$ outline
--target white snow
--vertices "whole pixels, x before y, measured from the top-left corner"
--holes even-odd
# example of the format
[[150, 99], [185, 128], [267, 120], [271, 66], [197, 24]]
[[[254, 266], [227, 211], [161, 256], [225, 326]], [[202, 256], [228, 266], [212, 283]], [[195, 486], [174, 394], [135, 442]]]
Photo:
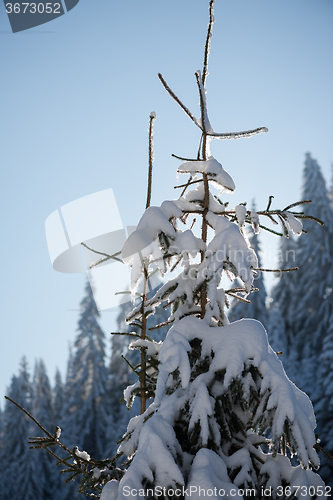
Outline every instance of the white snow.
[[100, 500], [116, 500], [118, 495], [119, 483], [119, 482], [115, 480], [110, 480], [104, 487], [101, 495]]
[[245, 222], [246, 214], [247, 212], [246, 205], [242, 204], [239, 204], [235, 206], [235, 211], [238, 225], [241, 229], [244, 226]]
[[83, 459], [87, 461], [90, 461], [90, 455], [85, 451], [80, 452], [78, 448], [75, 448], [75, 455], [78, 457]]
[[225, 171], [220, 163], [211, 155], [206, 161], [188, 161], [181, 164], [178, 168], [178, 173], [203, 173], [207, 174], [209, 180], [213, 186], [220, 190], [222, 188], [226, 191], [235, 191], [235, 184], [231, 176]]
[[295, 217], [292, 213], [288, 212], [284, 212], [284, 216], [285, 215], [287, 219], [287, 223], [289, 226], [291, 231], [298, 236], [302, 234], [302, 230], [303, 226], [301, 221]]

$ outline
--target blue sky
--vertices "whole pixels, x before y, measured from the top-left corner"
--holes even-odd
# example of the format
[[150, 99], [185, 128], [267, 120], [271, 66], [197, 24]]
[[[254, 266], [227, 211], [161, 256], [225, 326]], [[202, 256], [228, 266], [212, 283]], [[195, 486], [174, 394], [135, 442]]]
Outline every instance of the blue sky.
[[[62, 274], [52, 270], [46, 244], [44, 225], [47, 217], [61, 206], [83, 196], [112, 187], [124, 225], [136, 224], [145, 206], [147, 169], [147, 126], [150, 111], [156, 110], [155, 137], [155, 158], [152, 202], [157, 204], [175, 197], [176, 170], [178, 163], [169, 155], [193, 156], [197, 149], [200, 132], [170, 98], [160, 84], [156, 73], [161, 72], [174, 90], [194, 113], [199, 109], [194, 72], [202, 66], [203, 48], [208, 18], [208, 2], [204, 0], [129, 0], [125, 2], [81, 0], [77, 7], [57, 20], [25, 32], [12, 34], [4, 6], [0, 3], [0, 51], [1, 85], [0, 103], [1, 215], [2, 239], [0, 247], [2, 267], [1, 312], [0, 393], [2, 397], [24, 353], [32, 369], [36, 358], [44, 358], [52, 380], [57, 365], [64, 373], [68, 354], [68, 344], [74, 337], [85, 280], [83, 274]], [[230, 2], [216, 0], [216, 17], [207, 86], [211, 122], [216, 131], [236, 131], [265, 125], [271, 132], [249, 139], [213, 142], [212, 152], [236, 181], [236, 193], [227, 197], [232, 205], [256, 198], [257, 208], [265, 208], [269, 194], [275, 196], [275, 206], [281, 208], [300, 198], [302, 170], [305, 152], [310, 151], [318, 161], [328, 182], [331, 174], [333, 123], [333, 3], [329, 0], [234, 0]], [[265, 245], [264, 263], [273, 265], [276, 240], [268, 236], [261, 239]], [[106, 334], [114, 329], [114, 312], [102, 314], [102, 323]]]

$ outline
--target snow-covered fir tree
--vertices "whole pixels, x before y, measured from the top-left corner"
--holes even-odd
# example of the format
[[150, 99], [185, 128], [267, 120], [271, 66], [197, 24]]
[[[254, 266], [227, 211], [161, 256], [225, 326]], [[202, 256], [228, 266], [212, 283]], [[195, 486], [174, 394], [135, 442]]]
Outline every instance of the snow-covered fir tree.
[[[71, 443], [84, 451], [66, 449], [74, 460], [68, 467], [87, 479], [88, 489], [103, 487], [101, 500], [121, 500], [129, 496], [144, 496], [154, 498], [186, 497], [189, 493], [195, 500], [203, 496], [267, 498], [286, 500], [291, 498], [314, 499], [324, 494], [324, 484], [319, 474], [318, 444], [314, 434], [316, 423], [311, 400], [287, 378], [279, 357], [270, 345], [264, 326], [253, 318], [230, 322], [227, 316], [227, 297], [251, 296], [259, 269], [258, 257], [246, 238], [244, 225], [251, 225], [257, 235], [263, 218], [277, 219], [285, 236], [302, 233], [304, 214], [292, 210], [300, 203], [294, 203], [281, 210], [271, 208], [271, 197], [266, 210], [248, 211], [244, 203], [231, 208], [218, 196], [235, 190], [234, 180], [210, 153], [210, 141], [215, 138], [225, 139], [249, 137], [268, 130], [263, 127], [243, 132], [216, 133], [209, 121], [206, 100], [206, 85], [215, 0], [209, 0], [210, 19], [205, 47], [203, 71], [195, 73], [200, 99], [200, 117], [196, 118], [170, 88], [161, 74], [160, 79], [165, 88], [200, 130], [199, 151], [191, 158], [182, 158], [177, 173], [189, 176], [178, 199], [164, 201], [158, 206], [148, 206], [135, 230], [126, 241], [122, 250], [123, 261], [131, 267], [131, 292], [134, 297], [141, 279], [140, 300], [127, 315], [126, 320], [131, 327], [138, 328], [129, 347], [140, 352], [139, 364], [133, 368], [139, 380], [126, 389], [124, 395], [127, 402], [140, 395], [141, 414], [131, 419], [115, 457], [112, 461], [96, 462], [87, 453], [102, 459], [110, 426], [105, 357], [104, 335], [97, 322], [98, 312], [88, 285], [82, 307], [74, 353], [70, 360], [67, 380], [64, 431]], [[169, 315], [162, 325], [170, 328], [163, 342], [148, 338], [149, 322], [161, 307], [169, 307]], [[331, 346], [330, 332], [311, 318], [312, 310], [308, 310], [304, 327], [315, 328], [312, 345], [318, 354], [318, 347]], [[178, 270], [178, 275], [169, 279], [152, 297], [147, 295], [147, 284], [154, 265], [163, 277], [168, 270]], [[320, 265], [316, 255], [321, 250], [321, 265], [330, 274], [324, 246], [318, 248], [319, 234], [304, 262], [309, 269]], [[318, 309], [326, 319], [330, 309], [330, 287], [318, 287]], [[303, 292], [304, 307], [309, 307], [308, 294], [311, 283], [302, 272], [294, 290]], [[320, 180], [316, 163], [307, 155], [306, 184]], [[39, 498], [30, 485], [28, 496], [17, 488], [10, 496], [10, 500]], [[224, 284], [224, 277], [240, 280], [240, 286], [228, 288]], [[277, 328], [272, 338], [283, 338], [284, 325], [281, 319], [281, 331]], [[11, 394], [19, 396], [17, 377], [13, 381]], [[47, 437], [52, 446], [57, 445], [59, 440], [56, 433]], [[277, 307], [274, 312], [276, 326], [283, 313]], [[31, 405], [29, 390], [21, 405]], [[10, 481], [22, 470], [10, 469]], [[299, 345], [299, 335], [296, 329], [292, 345]], [[301, 322], [300, 304], [294, 322]], [[69, 490], [62, 500], [73, 500]], [[329, 367], [330, 360], [323, 360], [323, 366]], [[122, 466], [116, 460], [127, 457]], [[121, 350], [121, 344], [115, 346], [115, 353]], [[325, 394], [329, 406], [330, 393]], [[18, 464], [23, 470], [25, 461]], [[216, 187], [219, 195], [212, 195]], [[317, 217], [324, 219], [322, 211]], [[24, 455], [20, 448], [20, 461]]]
[[[2, 439], [2, 446], [3, 462], [1, 488], [1, 500], [44, 500], [43, 492], [40, 486], [41, 479], [38, 473], [38, 457], [30, 451], [27, 445], [28, 438], [36, 429], [32, 429], [31, 420], [22, 412], [17, 409], [10, 401], [6, 400], [4, 412], [4, 417]], [[20, 364], [20, 368], [18, 376], [14, 375], [11, 382], [8, 393], [8, 397], [29, 411], [31, 411], [31, 399], [32, 391], [26, 358], [23, 358]]]
[[292, 312], [294, 337], [292, 346], [293, 354], [299, 365], [298, 369], [301, 376], [297, 383], [313, 397], [317, 394], [317, 375], [318, 358], [323, 348], [323, 342], [333, 310], [333, 258], [332, 236], [333, 232], [333, 216], [329, 201], [326, 184], [317, 161], [307, 152], [303, 175], [304, 179], [302, 197], [311, 201], [311, 214], [324, 222], [323, 228], [312, 220], [305, 221], [304, 226], [308, 233], [300, 238], [297, 245], [297, 265], [299, 269], [295, 276], [295, 292], [294, 297], [289, 307]]
[[281, 352], [284, 354], [283, 363], [285, 370], [286, 368], [285, 362], [289, 359], [286, 355], [287, 349], [286, 331], [285, 327], [284, 318], [278, 303], [273, 303], [269, 309], [268, 322], [268, 331], [269, 341], [273, 349], [277, 352]]
[[[323, 447], [329, 454], [333, 452], [326, 423], [332, 418], [329, 408], [330, 386], [327, 382], [333, 357], [329, 348], [330, 328], [333, 304], [332, 289], [332, 267], [333, 245], [332, 215], [325, 181], [317, 162], [307, 153], [303, 175], [304, 181], [302, 197], [312, 201], [308, 211], [324, 222], [324, 228], [309, 219], [304, 225], [308, 233], [297, 240], [283, 239], [279, 254], [280, 258], [279, 265], [282, 269], [297, 266], [300, 270], [296, 273], [282, 273], [278, 283], [272, 293], [273, 301], [270, 326], [274, 329], [277, 308], [281, 311], [283, 322], [278, 320], [279, 335], [284, 339], [277, 348], [283, 351], [284, 366], [288, 374], [301, 389], [309, 393], [315, 405], [318, 425], [318, 431]], [[324, 466], [321, 473], [327, 484], [332, 485], [333, 471], [333, 463], [322, 455]]]
[[330, 201], [332, 209], [333, 207], [333, 161], [331, 164], [331, 177], [330, 188], [328, 194]]
[[[319, 381], [317, 391], [319, 397], [315, 399], [316, 414], [320, 433], [321, 445], [327, 453], [333, 456], [333, 371], [333, 314], [332, 314], [326, 334], [323, 340], [323, 348], [318, 360], [319, 370]], [[322, 457], [322, 466], [321, 473], [327, 484], [333, 487], [333, 459], [324, 454]]]
[[112, 424], [109, 420], [109, 404], [106, 396], [107, 392], [107, 369], [105, 363], [105, 336], [98, 322], [99, 313], [96, 306], [91, 288], [88, 281], [85, 288], [85, 295], [80, 306], [80, 318], [78, 324], [78, 333], [74, 343], [73, 357], [70, 361], [68, 386], [66, 395], [67, 399], [64, 410], [65, 417], [64, 424], [64, 431], [73, 444], [84, 450], [97, 459], [103, 459], [106, 447], [105, 436], [107, 427]]
[[[32, 412], [37, 420], [53, 429], [55, 428], [55, 422], [51, 388], [44, 362], [40, 360], [35, 363], [35, 368], [32, 387]], [[39, 482], [39, 488], [41, 496], [45, 500], [54, 500], [57, 489], [61, 483], [61, 479], [57, 471], [54, 467], [55, 460], [48, 454], [41, 454], [33, 457], [37, 462], [37, 475]]]
[[[266, 307], [267, 294], [264, 283], [263, 274], [260, 270], [255, 277], [254, 282], [254, 287], [259, 290], [250, 296], [250, 301], [246, 302], [243, 300], [234, 300], [228, 314], [229, 321], [235, 321], [244, 318], [251, 318], [256, 319], [262, 323], [267, 329], [268, 322], [267, 305]], [[260, 246], [258, 234], [251, 228], [248, 236], [251, 248], [253, 249], [258, 258], [258, 267], [261, 268]], [[252, 210], [255, 211], [255, 205]]]
[[[271, 294], [274, 307], [271, 314], [275, 314], [278, 307], [282, 315], [285, 333], [284, 337], [286, 342], [283, 350], [286, 356], [289, 352], [295, 335], [294, 330], [294, 318], [291, 305], [296, 293], [295, 274], [296, 270], [289, 272], [281, 272], [277, 274], [278, 282], [274, 287]], [[296, 258], [297, 248], [297, 242], [290, 234], [289, 238], [281, 238], [278, 254], [278, 268], [282, 270], [293, 269], [297, 266]]]
[[54, 418], [55, 424], [61, 427], [62, 425], [62, 421], [64, 414], [63, 414], [65, 402], [65, 389], [59, 369], [57, 368], [55, 378], [55, 384], [53, 390], [53, 404]]
[[[289, 380], [278, 357], [269, 345], [266, 332], [261, 323], [250, 318], [230, 323], [225, 312], [225, 296], [251, 292], [259, 260], [242, 232], [243, 221], [260, 228], [260, 216], [278, 216], [286, 235], [290, 230], [298, 234], [302, 231], [301, 216], [291, 210], [294, 205], [278, 211], [268, 210], [254, 213], [238, 206], [230, 210], [210, 192], [212, 187], [222, 191], [234, 191], [235, 185], [231, 177], [210, 153], [208, 141], [216, 136], [220, 139], [246, 137], [268, 130], [261, 128], [239, 133], [219, 134], [214, 131], [208, 119], [205, 84], [208, 71], [208, 55], [212, 33], [214, 0], [211, 0], [203, 72], [196, 71], [200, 100], [200, 118], [196, 118], [172, 91], [161, 74], [160, 79], [166, 89], [202, 132], [198, 157], [184, 161], [178, 168], [178, 173], [190, 176], [180, 197], [149, 208], [144, 213], [136, 229], [128, 238], [122, 250], [123, 261], [131, 266], [131, 292], [135, 293], [140, 277], [146, 282], [153, 260], [163, 274], [169, 268], [183, 266], [177, 277], [171, 279], [150, 299], [142, 298], [143, 302], [128, 315], [128, 319], [141, 325], [142, 338], [132, 342], [132, 347], [146, 350], [146, 356], [141, 363], [140, 386], [142, 392], [157, 377], [154, 400], [140, 415], [132, 419], [118, 451], [129, 458], [130, 464], [120, 482], [112, 479], [104, 488], [101, 499], [126, 498], [134, 490], [152, 497], [185, 496], [189, 490], [192, 498], [201, 498], [203, 489], [208, 495], [231, 496], [245, 496], [245, 488], [253, 488], [252, 496], [264, 498], [263, 488], [271, 488], [272, 497], [286, 498], [292, 495], [297, 498], [314, 496], [324, 484], [315, 470], [320, 464], [315, 448], [315, 419], [310, 399]], [[172, 306], [168, 322], [171, 326], [163, 344], [145, 339], [145, 320], [161, 302]], [[223, 274], [242, 280], [241, 290], [223, 289], [220, 285]], [[195, 234], [194, 215], [201, 220], [200, 237]], [[299, 465], [292, 466], [287, 453], [296, 454]], [[130, 398], [133, 387], [126, 391], [126, 398]], [[208, 227], [213, 233], [209, 240]]]

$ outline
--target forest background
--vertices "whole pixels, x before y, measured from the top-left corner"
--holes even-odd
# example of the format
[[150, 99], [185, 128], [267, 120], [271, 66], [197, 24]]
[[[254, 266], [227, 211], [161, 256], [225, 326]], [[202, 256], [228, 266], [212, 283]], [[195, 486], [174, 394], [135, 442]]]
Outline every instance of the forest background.
[[[153, 201], [172, 196], [173, 176], [168, 177], [169, 168], [165, 158], [181, 144], [172, 129], [172, 116], [157, 79], [152, 78], [160, 69], [174, 71], [174, 62], [178, 60], [177, 78], [188, 88], [186, 79], [201, 62], [196, 56], [195, 44], [201, 47], [202, 18], [206, 15], [206, 7], [197, 2], [197, 11], [186, 2], [176, 8], [176, 4], [154, 10], [150, 1], [136, 18], [134, 2], [120, 34], [114, 22], [113, 31], [105, 24], [107, 19], [124, 19], [124, 12], [114, 11], [104, 18], [100, 11], [108, 6], [99, 4], [95, 27], [88, 17], [91, 12], [87, 2], [82, 2], [81, 14], [76, 17], [75, 32], [70, 19], [58, 20], [56, 33], [39, 30], [8, 39], [5, 76], [12, 98], [5, 98], [6, 121], [3, 125], [6, 146], [3, 152], [5, 162], [3, 203], [9, 215], [4, 221], [3, 231], [11, 237], [5, 239], [3, 263], [10, 255], [14, 265], [4, 267], [3, 303], [4, 307], [3, 337], [7, 341], [2, 368], [7, 370], [1, 379], [7, 387], [22, 355], [27, 354], [31, 366], [36, 358], [43, 358], [50, 371], [58, 365], [64, 375], [66, 368], [68, 339], [73, 339], [82, 289], [82, 277], [56, 274], [49, 264], [43, 232], [43, 222], [52, 211], [65, 203], [107, 187], [113, 187], [124, 224], [136, 224], [132, 214], [141, 213], [144, 204], [146, 176], [146, 137], [147, 109], [155, 107], [158, 114], [166, 120], [156, 127], [161, 143], [156, 142], [156, 170], [154, 181]], [[332, 9], [328, 1], [320, 4], [311, 2], [266, 6], [262, 1], [247, 7], [244, 1], [231, 6], [217, 5], [217, 11], [223, 8], [222, 27], [217, 34], [211, 60], [215, 80], [209, 83], [209, 96], [217, 105], [212, 110], [212, 118], [222, 116], [230, 129], [239, 126], [239, 117], [244, 121], [244, 130], [259, 122], [268, 125], [270, 132], [268, 141], [247, 142], [237, 147], [231, 142], [224, 146], [224, 163], [232, 166], [247, 187], [246, 191], [239, 190], [232, 203], [242, 202], [248, 192], [257, 192], [256, 205], [267, 204], [260, 194], [279, 186], [279, 205], [287, 204], [301, 185], [302, 154], [311, 151], [329, 178], [330, 153], [328, 147], [332, 129], [332, 69], [329, 63], [329, 49], [332, 45]], [[179, 112], [177, 119], [183, 125], [182, 148], [191, 148], [192, 140], [187, 134], [187, 124]], [[106, 332], [113, 330], [115, 311], [103, 313], [102, 323]], [[275, 247], [270, 239], [269, 250], [262, 257], [265, 267], [274, 261]], [[135, 181], [135, 188], [115, 171], [121, 164]], [[168, 63], [166, 54], [170, 47], [170, 26], [178, 25], [177, 36], [172, 37], [173, 49]], [[228, 93], [230, 107], [219, 105], [218, 95]], [[159, 34], [159, 46], [152, 40], [151, 25]], [[114, 67], [123, 69], [118, 77], [118, 85], [114, 85]], [[18, 90], [23, 79], [25, 93], [31, 95], [29, 99]], [[45, 128], [45, 108], [51, 120]], [[133, 152], [125, 154], [129, 140]], [[244, 47], [251, 46], [253, 42], [251, 57]], [[124, 43], [115, 49], [117, 39]], [[6, 25], [0, 34], [7, 36]], [[164, 103], [158, 108], [153, 102]]]

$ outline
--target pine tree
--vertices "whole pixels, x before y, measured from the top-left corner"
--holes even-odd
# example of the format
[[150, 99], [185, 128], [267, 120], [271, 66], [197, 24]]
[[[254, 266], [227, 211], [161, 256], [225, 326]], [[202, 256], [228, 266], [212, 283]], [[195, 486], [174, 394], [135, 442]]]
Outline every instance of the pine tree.
[[86, 283], [85, 296], [81, 303], [81, 312], [78, 327], [78, 334], [75, 341], [73, 356], [69, 363], [68, 386], [66, 390], [66, 404], [64, 410], [64, 432], [71, 441], [71, 446], [76, 446], [98, 459], [102, 459], [107, 448], [106, 437], [107, 426], [112, 424], [109, 420], [109, 404], [106, 396], [107, 392], [107, 369], [105, 365], [105, 336], [98, 322], [99, 313], [97, 309], [89, 283]]
[[[321, 444], [326, 452], [333, 456], [333, 428], [332, 424], [333, 418], [333, 313], [329, 322], [327, 333], [324, 338], [322, 351], [319, 357], [319, 381], [317, 389], [318, 397], [315, 398], [315, 406], [317, 411], [318, 425], [320, 432]], [[324, 455], [322, 459], [322, 471], [321, 473], [327, 484], [333, 487], [333, 460]]]
[[[290, 306], [296, 292], [295, 277], [295, 272], [280, 272], [277, 276], [278, 282], [274, 287], [272, 291], [272, 301], [274, 305], [278, 307], [283, 318], [285, 334], [285, 354], [288, 355], [295, 335], [294, 324], [293, 311]], [[297, 243], [291, 234], [289, 238], [282, 238], [280, 244], [278, 255], [278, 268], [282, 270], [292, 269], [297, 266], [296, 258], [297, 248]]]
[[287, 348], [286, 331], [285, 327], [284, 318], [278, 303], [273, 303], [269, 309], [268, 324], [268, 336], [270, 344], [275, 351], [281, 352], [285, 355], [283, 359], [283, 365], [286, 370], [286, 365], [285, 361], [288, 360], [286, 354]]
[[332, 245], [333, 217], [330, 205], [325, 181], [317, 162], [307, 152], [304, 171], [303, 199], [311, 200], [311, 215], [323, 221], [325, 227], [320, 227], [315, 221], [309, 220], [305, 221], [304, 226], [308, 233], [299, 239], [297, 247], [297, 264], [299, 269], [295, 277], [295, 295], [289, 307], [292, 312], [294, 337], [292, 347], [294, 357], [302, 366], [298, 368], [300, 376], [297, 382], [302, 389], [307, 391], [311, 397], [316, 396], [318, 380], [316, 376], [319, 356], [323, 348], [323, 342], [333, 310], [333, 295], [332, 291], [333, 275], [333, 249]]
[[332, 175], [331, 173], [331, 179], [330, 188], [328, 194], [330, 201], [332, 209], [333, 207], [333, 161], [331, 164]]
[[[314, 430], [316, 424], [312, 406], [308, 397], [289, 380], [278, 357], [269, 344], [265, 329], [258, 320], [244, 319], [230, 323], [225, 312], [226, 296], [250, 295], [253, 291], [254, 277], [258, 269], [258, 259], [244, 234], [243, 223], [266, 229], [261, 218], [279, 219], [284, 236], [302, 233], [302, 220], [310, 217], [291, 210], [302, 202], [292, 204], [281, 210], [271, 208], [271, 197], [267, 209], [256, 212], [247, 210], [244, 204], [230, 209], [219, 197], [223, 192], [236, 190], [233, 179], [210, 153], [210, 140], [249, 137], [268, 130], [262, 127], [244, 132], [230, 133], [216, 133], [210, 124], [206, 102], [206, 81], [208, 73], [208, 59], [214, 19], [214, 0], [209, 1], [210, 18], [205, 48], [203, 72], [195, 72], [200, 98], [200, 118], [196, 118], [169, 87], [163, 76], [158, 75], [164, 87], [202, 132], [196, 158], [179, 158], [182, 162], [177, 171], [190, 176], [177, 200], [165, 200], [160, 206], [147, 206], [137, 228], [126, 241], [122, 250], [123, 261], [131, 267], [131, 293], [135, 295], [141, 277], [143, 285], [140, 301], [126, 317], [128, 324], [140, 328], [129, 348], [140, 350], [140, 363], [134, 370], [140, 380], [125, 391], [125, 399], [129, 402], [134, 394], [141, 397], [141, 414], [131, 420], [114, 459], [101, 463], [91, 462], [86, 453], [73, 452], [70, 457], [75, 459], [71, 467], [78, 474], [85, 474], [89, 488], [103, 486], [101, 500], [121, 499], [132, 495], [169, 498], [174, 495], [198, 499], [202, 496], [239, 497], [249, 496], [262, 499], [269, 496], [280, 499], [322, 496], [324, 484], [316, 471], [320, 467]], [[92, 420], [98, 404], [106, 393], [106, 378], [101, 370], [97, 391], [95, 383], [96, 364], [92, 360], [100, 359], [99, 368], [104, 367], [104, 346], [91, 293], [89, 289], [83, 302], [78, 336], [71, 365], [68, 428], [77, 444], [90, 451], [89, 447], [101, 443], [96, 428], [107, 428], [102, 412]], [[170, 327], [164, 342], [157, 342], [147, 336], [147, 320], [161, 304], [171, 308], [167, 322]], [[178, 268], [179, 274], [165, 283], [150, 299], [147, 295], [147, 286], [153, 263], [162, 273]], [[241, 280], [240, 288], [223, 289], [222, 277]], [[129, 458], [121, 470], [116, 462], [123, 454]], [[57, 438], [46, 433], [52, 445], [57, 444]], [[210, 188], [218, 188], [219, 196], [213, 196]], [[295, 455], [296, 467], [291, 464], [289, 455]]]
[[[146, 410], [143, 404], [142, 415], [131, 420], [118, 452], [129, 456], [130, 464], [119, 484], [118, 500], [128, 496], [133, 489], [149, 492], [151, 497], [181, 495], [190, 490], [193, 497], [200, 498], [200, 487], [209, 495], [218, 491], [220, 496], [244, 495], [244, 488], [252, 488], [257, 498], [264, 498], [263, 488], [272, 488], [272, 497], [286, 498], [295, 493], [291, 488], [297, 485], [306, 488], [323, 486], [321, 479], [313, 470], [320, 465], [315, 449], [315, 420], [310, 399], [287, 378], [280, 361], [268, 343], [266, 332], [259, 321], [246, 319], [229, 323], [224, 310], [226, 294], [249, 293], [253, 290], [254, 271], [258, 269], [257, 256], [244, 237], [242, 227], [244, 221], [260, 228], [259, 216], [278, 217], [287, 236], [290, 230], [299, 233], [302, 229], [301, 216], [290, 210], [296, 203], [281, 210], [267, 210], [254, 214], [239, 206], [231, 209], [211, 194], [210, 187], [218, 187], [220, 192], [235, 190], [235, 185], [231, 177], [209, 152], [209, 140], [214, 137], [223, 138], [247, 137], [268, 130], [261, 128], [246, 132], [226, 134], [215, 133], [208, 119], [205, 84], [208, 71], [208, 55], [212, 33], [214, 0], [210, 0], [210, 13], [203, 72], [196, 71], [200, 100], [201, 119], [197, 119], [172, 91], [161, 74], [160, 79], [165, 88], [201, 130], [201, 140], [197, 159], [186, 159], [178, 168], [178, 173], [191, 175], [178, 200], [164, 201], [161, 205], [147, 208], [134, 232], [129, 236], [122, 250], [123, 261], [131, 266], [131, 292], [135, 294], [140, 274], [145, 282], [148, 278], [152, 260], [164, 272], [181, 264], [182, 269], [177, 277], [170, 279], [150, 300], [142, 293], [142, 303], [129, 314], [127, 319], [140, 325], [142, 336], [131, 345], [146, 351], [139, 374], [141, 395], [153, 386], [157, 375], [154, 400]], [[168, 322], [171, 327], [162, 345], [145, 338], [145, 320], [160, 303], [170, 304], [171, 312]], [[226, 290], [220, 287], [221, 277], [226, 273], [241, 280], [241, 289]], [[115, 498], [117, 483], [115, 479], [105, 486], [101, 499]], [[201, 237], [192, 232], [194, 215], [201, 218]], [[298, 466], [292, 467], [286, 451], [297, 454]], [[209, 241], [208, 226], [214, 234]]]
[[[46, 370], [44, 362], [40, 360], [36, 362], [32, 389], [32, 411], [35, 417], [38, 421], [47, 425], [52, 429], [54, 429], [56, 425], [52, 398], [52, 392], [48, 376]], [[39, 480], [39, 487], [44, 500], [54, 500], [55, 495], [61, 482], [58, 471], [54, 467], [55, 460], [49, 454], [43, 454], [38, 457], [38, 461], [37, 465], [38, 471], [37, 475]]]
[[65, 403], [65, 390], [60, 371], [57, 368], [55, 378], [55, 383], [53, 391], [53, 405], [54, 419], [55, 423], [61, 427], [62, 423], [62, 420], [64, 416], [63, 412]]
[[[31, 453], [27, 445], [28, 438], [35, 429], [32, 430], [31, 422], [27, 416], [16, 408], [10, 401], [6, 400], [4, 415], [3, 442], [2, 441], [4, 461], [3, 479], [1, 487], [1, 492], [4, 496], [4, 500], [44, 500], [42, 489], [40, 487], [40, 479], [38, 473], [37, 460], [37, 456]], [[8, 393], [9, 397], [27, 410], [31, 410], [31, 386], [26, 359], [23, 358], [20, 365], [19, 376], [12, 376], [12, 381]]]

